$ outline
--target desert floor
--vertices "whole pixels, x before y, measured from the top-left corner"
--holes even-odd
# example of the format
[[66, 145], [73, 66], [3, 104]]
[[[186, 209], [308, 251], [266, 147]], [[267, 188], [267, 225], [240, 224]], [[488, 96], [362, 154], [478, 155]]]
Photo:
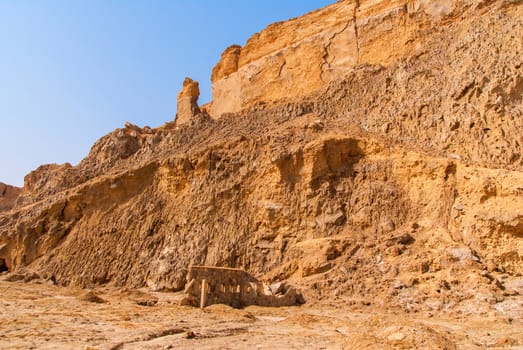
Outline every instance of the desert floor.
[[365, 305], [349, 305], [342, 300], [304, 305], [300, 307], [266, 308], [250, 306], [244, 309], [234, 309], [224, 305], [214, 305], [201, 309], [178, 305], [179, 295], [171, 293], [155, 293], [138, 290], [99, 289], [92, 291], [59, 287], [51, 285], [0, 281], [0, 349], [232, 349], [352, 349], [399, 348], [444, 349], [523, 348], [523, 320], [493, 315], [474, 316], [449, 313], [423, 314], [383, 310]]

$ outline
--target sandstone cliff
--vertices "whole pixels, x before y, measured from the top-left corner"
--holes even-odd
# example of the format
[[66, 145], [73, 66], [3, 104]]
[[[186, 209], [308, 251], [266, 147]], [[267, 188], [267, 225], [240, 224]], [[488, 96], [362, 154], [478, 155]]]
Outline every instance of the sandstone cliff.
[[210, 115], [194, 110], [184, 123], [152, 129], [128, 125], [100, 139], [80, 165], [44, 166], [27, 176], [22, 194], [12, 212], [0, 213], [0, 257], [11, 271], [34, 271], [61, 284], [86, 286], [101, 284], [181, 290], [190, 264], [240, 267], [267, 281], [289, 279], [302, 286], [307, 300], [335, 297], [398, 305], [409, 310], [445, 310], [453, 307], [469, 313], [489, 309], [522, 311], [514, 300], [523, 288], [523, 208], [523, 41], [523, 6], [521, 1], [342, 1], [298, 19], [270, 26], [242, 47], [229, 47], [213, 72], [213, 101]]
[[216, 117], [228, 112], [236, 112], [260, 101], [270, 102], [309, 94], [329, 82], [340, 78], [358, 65], [373, 64], [388, 66], [406, 57], [423, 54], [430, 50], [429, 42], [432, 34], [448, 21], [457, 20], [466, 10], [482, 8], [486, 2], [447, 0], [430, 1], [422, 0], [342, 0], [332, 5], [299, 18], [270, 25], [264, 30], [252, 36], [243, 47], [233, 46], [224, 51], [222, 58], [213, 71], [213, 100], [211, 114]]

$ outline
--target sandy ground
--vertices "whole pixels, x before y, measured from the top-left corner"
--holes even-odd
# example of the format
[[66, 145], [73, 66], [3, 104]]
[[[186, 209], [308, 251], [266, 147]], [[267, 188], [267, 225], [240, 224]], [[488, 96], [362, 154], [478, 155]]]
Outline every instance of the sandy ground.
[[521, 318], [493, 317], [475, 317], [459, 315], [400, 314], [363, 306], [349, 307], [339, 303], [308, 305], [297, 307], [275, 308], [250, 307], [240, 310], [221, 305], [213, 305], [203, 310], [177, 305], [177, 294], [126, 290], [102, 289], [91, 292], [42, 284], [30, 284], [0, 281], [0, 349], [229, 349], [374, 349], [378, 348], [463, 349], [504, 348], [523, 349], [523, 323]]

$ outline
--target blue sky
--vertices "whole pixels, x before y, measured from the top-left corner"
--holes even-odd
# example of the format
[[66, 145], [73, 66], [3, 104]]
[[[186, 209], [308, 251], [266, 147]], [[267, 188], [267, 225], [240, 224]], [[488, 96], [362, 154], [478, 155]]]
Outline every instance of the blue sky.
[[188, 76], [199, 81], [201, 91], [200, 104], [210, 100], [210, 75], [223, 50], [231, 44], [243, 45], [249, 37], [271, 23], [298, 16], [336, 1], [333, 0], [190, 0], [83, 0], [0, 0], [0, 182], [22, 186], [25, 174], [42, 164], [68, 162], [76, 165], [87, 153], [97, 139], [128, 121], [136, 125], [156, 127], [174, 118], [176, 107], [176, 96], [184, 78]]

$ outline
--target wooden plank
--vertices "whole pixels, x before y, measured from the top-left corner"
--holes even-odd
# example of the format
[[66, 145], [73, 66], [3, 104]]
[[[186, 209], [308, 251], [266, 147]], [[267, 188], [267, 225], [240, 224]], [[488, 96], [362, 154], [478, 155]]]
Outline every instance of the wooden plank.
[[206, 306], [207, 300], [208, 288], [208, 284], [206, 280], [204, 279], [202, 280], [201, 289], [200, 308], [202, 309]]

